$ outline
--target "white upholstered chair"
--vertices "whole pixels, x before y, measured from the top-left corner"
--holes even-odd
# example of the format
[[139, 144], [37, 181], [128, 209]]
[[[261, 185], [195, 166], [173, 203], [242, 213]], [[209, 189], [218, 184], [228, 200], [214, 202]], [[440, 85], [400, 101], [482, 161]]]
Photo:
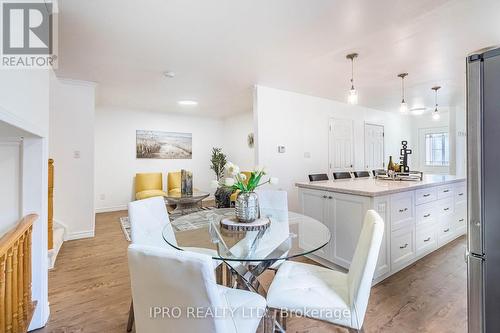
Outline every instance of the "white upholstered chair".
[[[328, 322], [354, 330], [361, 331], [368, 303], [373, 278], [384, 231], [384, 220], [373, 210], [369, 210], [365, 217], [361, 232], [348, 274], [313, 265], [288, 261], [281, 265], [268, 291], [267, 300], [269, 308], [290, 312], [303, 313], [312, 318]], [[307, 309], [319, 311], [303, 312]]]
[[[253, 255], [264, 257], [270, 253], [285, 240], [289, 237], [289, 232], [287, 196], [287, 191], [265, 190], [256, 190], [258, 196], [260, 213], [260, 217], [265, 217], [277, 219], [271, 225], [266, 233], [260, 241], [260, 245], [258, 251]], [[247, 235], [230, 249], [233, 254], [237, 256], [243, 256], [243, 253], [247, 252], [253, 243], [256, 235], [258, 231], [247, 232]], [[271, 265], [269, 269], [276, 271], [277, 269], [284, 261], [280, 260]], [[252, 266], [256, 265], [260, 262], [252, 262]]]
[[[166, 235], [170, 243], [177, 246], [177, 243], [174, 231], [172, 227], [163, 197], [153, 197], [145, 199], [129, 202], [128, 207], [129, 220], [131, 227], [131, 236], [132, 244], [151, 246], [166, 249], [173, 249], [163, 238], [162, 232], [166, 227]], [[203, 248], [189, 247], [185, 247], [184, 250], [205, 254], [211, 256], [216, 256], [218, 251]], [[128, 317], [127, 331], [130, 332], [133, 326], [134, 318], [133, 304], [131, 304]], [[223, 273], [221, 263], [221, 261], [213, 260], [212, 263], [214, 269], [218, 269], [218, 279], [221, 283]], [[181, 252], [175, 248], [175, 251]]]
[[[224, 333], [255, 333], [266, 310], [266, 300], [261, 296], [252, 292], [228, 288], [216, 284], [211, 257], [206, 255], [187, 251], [182, 251], [132, 244], [128, 250], [128, 257], [137, 333], [189, 332]], [[200, 309], [205, 313], [210, 310], [218, 316], [206, 316], [194, 317], [196, 309]]]
[[274, 217], [278, 219], [288, 219], [287, 191], [269, 190], [257, 190], [256, 192], [258, 196], [260, 212], [261, 217]]
[[[174, 231], [170, 222], [169, 215], [163, 197], [153, 197], [151, 198], [130, 202], [128, 206], [129, 220], [131, 227], [131, 239], [133, 244], [139, 244], [164, 248], [171, 248], [163, 238], [162, 232], [165, 227], [167, 232], [166, 235], [170, 244], [177, 245]], [[212, 256], [216, 256], [218, 251], [209, 249], [193, 247], [182, 247], [183, 250], [206, 254]], [[214, 260], [214, 267], [219, 265], [221, 261]]]

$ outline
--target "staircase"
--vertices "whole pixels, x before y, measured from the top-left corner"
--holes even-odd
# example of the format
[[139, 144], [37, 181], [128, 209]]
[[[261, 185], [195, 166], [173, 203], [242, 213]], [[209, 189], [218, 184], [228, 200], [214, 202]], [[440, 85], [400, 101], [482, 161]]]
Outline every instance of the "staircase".
[[58, 254], [64, 241], [65, 232], [65, 228], [59, 224], [55, 223], [54, 225], [53, 232], [53, 248], [48, 251], [48, 269], [50, 270], [54, 268], [55, 262]]
[[55, 263], [57, 256], [64, 241], [65, 231], [65, 227], [61, 225], [54, 221], [53, 216], [53, 199], [54, 177], [54, 160], [49, 158], [48, 165], [48, 266], [49, 270], [54, 268]]

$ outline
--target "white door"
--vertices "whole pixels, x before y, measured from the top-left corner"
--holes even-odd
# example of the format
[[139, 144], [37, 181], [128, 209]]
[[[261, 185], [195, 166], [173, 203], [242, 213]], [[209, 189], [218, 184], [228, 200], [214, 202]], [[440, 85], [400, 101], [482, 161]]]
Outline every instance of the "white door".
[[384, 156], [384, 127], [380, 125], [369, 124], [365, 124], [365, 166], [366, 170], [385, 169]]
[[329, 148], [329, 165], [330, 173], [334, 171], [343, 171], [352, 170], [354, 163], [354, 155], [353, 151], [354, 147], [353, 140], [353, 121], [345, 119], [330, 119]]

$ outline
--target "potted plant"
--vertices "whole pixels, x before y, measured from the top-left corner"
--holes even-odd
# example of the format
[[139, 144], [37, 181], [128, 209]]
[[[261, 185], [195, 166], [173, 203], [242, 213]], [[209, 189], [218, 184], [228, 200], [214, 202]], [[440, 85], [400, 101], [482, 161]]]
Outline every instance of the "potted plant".
[[259, 209], [258, 196], [254, 191], [256, 188], [265, 184], [277, 184], [279, 180], [275, 177], [271, 177], [265, 181], [262, 182], [262, 177], [266, 175], [264, 169], [260, 167], [256, 167], [251, 173], [249, 178], [244, 174], [240, 172], [240, 168], [236, 165], [230, 162], [225, 167], [228, 173], [231, 177], [225, 179], [224, 184], [225, 186], [230, 188], [234, 191], [239, 191], [235, 204], [235, 211], [237, 219], [241, 222], [248, 223], [256, 220], [259, 216]]
[[225, 167], [227, 163], [227, 159], [226, 155], [222, 152], [222, 148], [213, 147], [212, 150], [212, 155], [210, 161], [211, 162], [210, 169], [214, 171], [216, 178], [213, 182], [212, 187], [216, 189], [214, 194], [217, 208], [223, 208], [230, 207], [230, 201], [231, 191], [232, 190], [220, 185], [225, 173]]

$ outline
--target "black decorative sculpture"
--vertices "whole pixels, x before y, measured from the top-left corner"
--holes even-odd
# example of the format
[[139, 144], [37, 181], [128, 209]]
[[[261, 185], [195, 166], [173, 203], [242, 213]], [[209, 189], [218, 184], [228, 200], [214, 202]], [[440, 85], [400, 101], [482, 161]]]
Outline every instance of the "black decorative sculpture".
[[406, 172], [406, 173], [410, 172], [410, 170], [408, 164], [408, 155], [412, 154], [412, 150], [411, 149], [407, 149], [408, 142], [407, 141], [403, 141], [401, 142], [402, 146], [402, 150], [401, 148], [400, 153], [401, 154], [400, 159], [401, 165], [400, 172]]

